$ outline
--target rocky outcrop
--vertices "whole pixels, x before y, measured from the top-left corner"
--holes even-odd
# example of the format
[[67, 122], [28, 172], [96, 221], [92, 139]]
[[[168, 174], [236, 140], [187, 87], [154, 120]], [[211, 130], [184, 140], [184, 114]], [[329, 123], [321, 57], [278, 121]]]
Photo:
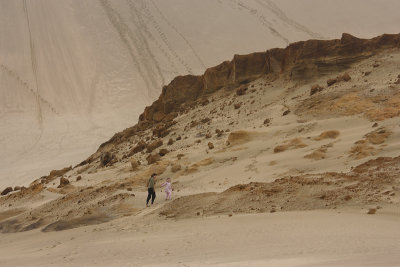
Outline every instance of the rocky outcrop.
[[371, 39], [360, 39], [348, 34], [343, 34], [341, 39], [329, 40], [312, 40], [294, 43], [283, 49], [279, 48], [246, 55], [235, 55], [231, 61], [226, 61], [219, 65], [206, 70], [204, 74], [199, 76], [189, 75], [176, 77], [169, 85], [163, 87], [160, 97], [139, 116], [139, 125], [146, 122], [155, 123], [160, 121], [173, 111], [180, 111], [184, 104], [196, 102], [200, 97], [216, 91], [224, 87], [231, 87], [247, 83], [256, 79], [263, 75], [284, 75], [293, 80], [306, 81], [316, 76], [325, 75], [334, 71], [342, 71], [350, 67], [352, 63], [371, 56], [383, 49], [394, 48], [400, 48], [400, 34], [387, 34]]
[[181, 112], [198, 104], [203, 104], [209, 95], [223, 88], [233, 90], [242, 85], [244, 90], [239, 91], [238, 95], [245, 93], [246, 84], [264, 75], [268, 75], [272, 78], [282, 76], [299, 84], [307, 82], [316, 77], [346, 70], [354, 63], [367, 58], [386, 49], [400, 48], [400, 34], [386, 34], [370, 39], [360, 39], [344, 32], [341, 39], [327, 40], [311, 40], [293, 43], [285, 48], [276, 48], [261, 52], [244, 55], [235, 55], [231, 61], [226, 61], [214, 67], [208, 68], [203, 75], [188, 75], [175, 77], [168, 85], [164, 86], [158, 99], [151, 105], [145, 108], [144, 112], [139, 116], [139, 120], [136, 125], [116, 134], [109, 140], [101, 145], [98, 151], [77, 166], [81, 166], [92, 162], [100, 157], [102, 153], [127, 140], [131, 137], [152, 127], [156, 130], [152, 133], [157, 137], [165, 137], [169, 133], [166, 126]]

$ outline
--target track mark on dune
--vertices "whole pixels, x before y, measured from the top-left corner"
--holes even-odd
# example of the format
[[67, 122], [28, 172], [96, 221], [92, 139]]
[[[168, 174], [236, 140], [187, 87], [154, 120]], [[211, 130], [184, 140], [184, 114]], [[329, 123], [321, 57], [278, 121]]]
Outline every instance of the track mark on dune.
[[274, 35], [285, 42], [287, 46], [290, 42], [289, 39], [284, 36], [278, 31], [274, 28], [272, 23], [269, 21], [267, 19], [264, 15], [259, 12], [259, 10], [251, 6], [247, 3], [245, 4], [244, 2], [235, 0], [230, 0], [232, 3], [247, 11], [249, 15], [253, 16], [255, 18]]
[[152, 0], [150, 0], [150, 1], [155, 8], [157, 12], [158, 12], [160, 16], [170, 28], [172, 28], [184, 41], [191, 50], [192, 52], [199, 62], [204, 69], [207, 67], [197, 52], [191, 44], [183, 34], [179, 32], [177, 28], [170, 22], [158, 7], [154, 1]]
[[189, 65], [176, 51], [170, 43], [168, 39], [168, 38], [159, 25], [145, 2], [146, 1], [141, 1], [143, 9], [147, 17], [154, 28], [157, 32], [159, 36], [175, 59], [184, 67], [189, 74], [193, 74], [193, 72]]
[[40, 96], [38, 83], [37, 68], [36, 61], [36, 57], [33, 38], [32, 37], [31, 24], [30, 26], [29, 14], [26, 0], [23, 0], [23, 7], [25, 15], [27, 21], [27, 25], [29, 36], [30, 47], [31, 61], [32, 69], [34, 76], [35, 80], [36, 94], [36, 98], [38, 109], [38, 119], [40, 127], [42, 130], [39, 139], [40, 140], [43, 130], [43, 117], [41, 105], [39, 96]]
[[274, 3], [270, 0], [254, 0], [258, 3], [269, 10], [285, 23], [291, 26], [297, 30], [301, 31], [307, 34], [313, 38], [321, 39], [325, 38], [323, 36], [310, 30], [310, 29], [290, 18]]
[[41, 102], [47, 106], [51, 111], [57, 115], [59, 115], [59, 114], [53, 106], [46, 100], [39, 95], [39, 97], [37, 94], [33, 89], [29, 87], [29, 85], [26, 81], [22, 80], [21, 76], [15, 71], [11, 69], [3, 64], [0, 64], [0, 70], [1, 70], [8, 75], [13, 78], [19, 83], [21, 84], [23, 88], [27, 89], [35, 98], [36, 100], [37, 96]]
[[100, 5], [102, 6], [111, 24], [115, 29], [119, 35], [121, 40], [125, 45], [129, 54], [141, 77], [145, 84], [148, 89], [148, 94], [152, 91], [157, 89], [159, 85], [156, 80], [156, 75], [151, 67], [146, 63], [146, 59], [142, 60], [135, 54], [140, 54], [140, 47], [137, 43], [135, 36], [129, 28], [127, 24], [122, 17], [115, 9], [111, 7], [110, 3], [106, 0], [99, 0]]
[[[178, 69], [173, 61], [173, 60], [168, 53], [156, 39], [148, 28], [147, 24], [141, 12], [138, 11], [136, 7], [135, 7], [133, 13], [131, 9], [131, 13], [133, 17], [138, 19], [140, 21], [137, 21], [135, 25], [136, 25], [139, 32], [143, 29], [143, 33], [160, 51], [164, 56], [170, 65], [171, 70], [167, 71], [163, 70], [157, 61], [157, 65], [158, 67], [162, 73], [168, 72], [172, 73], [176, 76], [179, 75]], [[132, 5], [134, 3], [132, 2], [128, 2], [128, 4]], [[132, 9], [132, 6], [129, 7]]]
[[141, 48], [141, 51], [148, 54], [148, 58], [151, 63], [156, 70], [162, 81], [162, 84], [165, 84], [165, 79], [163, 75], [161, 70], [160, 65], [152, 51], [145, 35], [149, 36], [150, 35], [151, 37], [151, 33], [148, 31], [146, 23], [145, 23], [143, 18], [141, 12], [139, 12], [134, 2], [132, 1], [127, 0], [131, 14], [134, 19], [135, 23], [134, 23], [137, 29], [137, 34], [139, 35], [137, 39], [139, 47]]

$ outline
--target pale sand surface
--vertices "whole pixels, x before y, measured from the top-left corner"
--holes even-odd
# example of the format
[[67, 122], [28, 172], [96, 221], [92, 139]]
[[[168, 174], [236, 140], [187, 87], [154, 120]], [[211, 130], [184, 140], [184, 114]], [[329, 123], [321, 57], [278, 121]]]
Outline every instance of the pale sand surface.
[[155, 218], [140, 220], [134, 217], [124, 218], [97, 226], [91, 226], [59, 232], [44, 233], [37, 231], [13, 234], [2, 234], [0, 241], [0, 265], [5, 266], [168, 266], [400, 266], [400, 232], [398, 228], [400, 220], [399, 210], [383, 212], [375, 216], [367, 215], [361, 210], [337, 210], [317, 211], [288, 212], [269, 214], [222, 216], [181, 220], [177, 221]]

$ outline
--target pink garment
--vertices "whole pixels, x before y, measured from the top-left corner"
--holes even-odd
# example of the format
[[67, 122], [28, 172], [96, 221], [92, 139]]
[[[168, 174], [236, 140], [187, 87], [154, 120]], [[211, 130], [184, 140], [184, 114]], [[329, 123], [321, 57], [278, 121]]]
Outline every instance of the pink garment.
[[166, 199], [171, 199], [172, 189], [171, 183], [170, 182], [166, 182], [161, 185], [161, 186], [165, 187]]

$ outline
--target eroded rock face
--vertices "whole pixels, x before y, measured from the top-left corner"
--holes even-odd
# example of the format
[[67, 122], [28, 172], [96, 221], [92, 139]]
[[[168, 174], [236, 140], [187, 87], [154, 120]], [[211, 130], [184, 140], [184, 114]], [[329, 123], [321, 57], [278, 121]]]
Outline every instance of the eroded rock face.
[[383, 49], [389, 48], [400, 47], [400, 34], [387, 34], [371, 39], [360, 39], [348, 34], [343, 34], [341, 39], [329, 40], [312, 40], [294, 43], [283, 49], [278, 48], [246, 55], [235, 55], [233, 60], [224, 62], [214, 67], [207, 69], [203, 75], [199, 76], [189, 75], [176, 77], [170, 84], [164, 87], [160, 96], [151, 106], [147, 107], [138, 120], [142, 121], [158, 122], [173, 111], [179, 111], [184, 104], [193, 103], [202, 96], [216, 91], [223, 87], [234, 85], [244, 84], [254, 80], [265, 74], [284, 75], [293, 80], [306, 81], [314, 77], [349, 68], [352, 63], [371, 56]]

